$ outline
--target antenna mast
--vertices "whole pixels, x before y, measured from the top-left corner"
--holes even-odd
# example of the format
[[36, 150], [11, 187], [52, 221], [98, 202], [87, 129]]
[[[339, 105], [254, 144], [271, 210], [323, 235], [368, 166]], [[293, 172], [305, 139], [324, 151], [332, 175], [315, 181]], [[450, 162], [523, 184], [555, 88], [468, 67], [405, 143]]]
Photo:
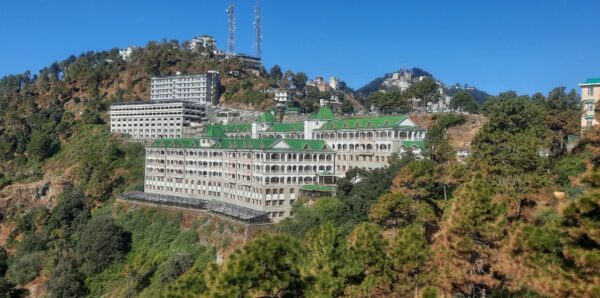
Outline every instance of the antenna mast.
[[256, 0], [255, 13], [254, 30], [255, 28], [255, 43], [256, 57], [261, 58], [261, 54], [262, 50], [261, 45], [262, 38], [260, 24], [260, 0]]
[[236, 40], [235, 42], [236, 26], [236, 21], [234, 13], [235, 9], [235, 5], [234, 4], [230, 4], [227, 9], [226, 12], [228, 16], [229, 29], [228, 44], [228, 53], [232, 55], [235, 54], [235, 46]]

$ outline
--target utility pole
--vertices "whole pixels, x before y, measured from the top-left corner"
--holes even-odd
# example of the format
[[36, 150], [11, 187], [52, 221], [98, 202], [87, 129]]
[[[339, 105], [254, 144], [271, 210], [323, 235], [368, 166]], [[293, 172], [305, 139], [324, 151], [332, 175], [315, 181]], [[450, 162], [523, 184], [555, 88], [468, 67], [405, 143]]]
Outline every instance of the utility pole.
[[235, 47], [236, 39], [235, 41], [236, 29], [236, 21], [234, 12], [235, 10], [235, 6], [234, 4], [230, 4], [226, 10], [226, 12], [228, 16], [229, 32], [228, 41], [228, 54], [233, 55], [235, 54]]
[[254, 30], [255, 28], [255, 53], [257, 58], [261, 58], [261, 54], [262, 50], [261, 45], [262, 38], [260, 24], [260, 0], [256, 0], [255, 11]]

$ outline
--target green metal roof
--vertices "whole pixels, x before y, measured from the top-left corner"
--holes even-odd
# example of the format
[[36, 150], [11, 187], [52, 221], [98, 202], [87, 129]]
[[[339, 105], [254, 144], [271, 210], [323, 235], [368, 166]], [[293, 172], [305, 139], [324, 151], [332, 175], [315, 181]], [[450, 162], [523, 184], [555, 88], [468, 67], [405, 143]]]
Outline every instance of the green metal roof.
[[584, 84], [600, 84], [600, 78], [590, 78], [586, 80]]
[[241, 123], [239, 124], [223, 124], [213, 125], [219, 127], [220, 127], [223, 132], [226, 133], [236, 133], [251, 132], [251, 124], [247, 123]]
[[213, 148], [226, 149], [239, 149], [262, 150], [270, 149], [275, 150], [279, 150], [279, 148], [274, 148], [275, 145], [281, 142], [287, 144], [290, 150], [299, 151], [333, 151], [323, 140], [313, 140], [289, 139], [259, 138], [261, 139], [222, 139], [212, 146]]
[[271, 132], [303, 132], [304, 128], [304, 122], [292, 122], [288, 123], [273, 123], [269, 129], [266, 131]]
[[273, 123], [277, 121], [275, 117], [272, 113], [267, 111], [267, 112], [262, 113], [257, 119], [257, 122]]
[[333, 111], [328, 107], [324, 106], [325, 107], [320, 107], [319, 110], [315, 113], [310, 115], [310, 119], [313, 120], [334, 120], [335, 118]]
[[328, 192], [335, 192], [337, 187], [328, 185], [323, 185], [305, 184], [307, 185], [303, 185], [300, 189], [306, 191]]
[[425, 145], [423, 141], [404, 141], [402, 142], [403, 146], [413, 148], [411, 147], [416, 146], [418, 148], [423, 150], [425, 147]]
[[315, 140], [295, 139], [282, 139], [283, 143], [284, 142], [293, 149], [296, 150], [311, 150], [320, 151], [324, 150], [327, 151], [331, 151], [332, 149], [328, 146], [324, 140]]
[[222, 126], [214, 125], [210, 125], [208, 126], [207, 126], [204, 133], [204, 137], [211, 138], [227, 138], [227, 136], [223, 131], [221, 127]]
[[212, 146], [213, 148], [226, 149], [245, 149], [258, 150], [267, 149], [278, 141], [275, 139], [222, 139]]
[[199, 148], [200, 146], [200, 140], [196, 139], [159, 139], [154, 141], [154, 147], [167, 148]]
[[392, 116], [375, 117], [359, 118], [353, 118], [327, 121], [320, 130], [330, 130], [353, 129], [364, 129], [371, 128], [375, 129], [379, 128], [394, 127], [398, 126], [401, 122], [407, 119], [406, 115], [396, 115]]
[[326, 171], [323, 171], [319, 173], [318, 172], [318, 176], [323, 176], [321, 177], [330, 176], [336, 176], [336, 175], [329, 171], [325, 170]]

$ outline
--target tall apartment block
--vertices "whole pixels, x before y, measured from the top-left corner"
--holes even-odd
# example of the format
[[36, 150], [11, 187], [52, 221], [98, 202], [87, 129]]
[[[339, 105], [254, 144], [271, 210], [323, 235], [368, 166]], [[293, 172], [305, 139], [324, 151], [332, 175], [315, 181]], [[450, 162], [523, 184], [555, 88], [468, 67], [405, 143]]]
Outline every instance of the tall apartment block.
[[180, 138], [184, 136], [185, 129], [189, 127], [197, 126], [206, 121], [206, 106], [195, 102], [173, 101], [150, 102], [146, 101], [141, 101], [137, 102], [131, 102], [119, 103], [111, 105], [109, 114], [110, 118], [110, 125], [111, 133], [118, 133], [126, 135], [135, 140], [148, 140], [166, 138]]
[[154, 77], [151, 80], [151, 100], [157, 101], [168, 100], [175, 100], [193, 102], [197, 103], [217, 105], [219, 100], [220, 74], [216, 71], [208, 71], [207, 73], [194, 75], [181, 75], [179, 72], [176, 76]]
[[600, 108], [599, 101], [600, 103], [600, 78], [591, 78], [593, 79], [588, 79], [583, 83], [578, 85], [582, 88], [582, 105], [583, 111], [581, 123], [581, 127], [582, 131], [583, 131], [596, 125], [600, 124], [600, 115], [598, 115]]

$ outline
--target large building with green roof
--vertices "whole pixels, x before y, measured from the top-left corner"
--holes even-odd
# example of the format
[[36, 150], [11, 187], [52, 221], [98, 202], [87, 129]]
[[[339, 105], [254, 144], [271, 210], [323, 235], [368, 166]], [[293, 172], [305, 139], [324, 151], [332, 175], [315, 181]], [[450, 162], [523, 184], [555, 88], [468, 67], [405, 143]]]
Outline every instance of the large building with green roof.
[[367, 169], [381, 168], [387, 166], [393, 154], [403, 155], [411, 152], [418, 157], [422, 156], [424, 149], [424, 141], [426, 130], [419, 126], [406, 115], [394, 115], [370, 117], [336, 118], [331, 110], [326, 107], [322, 107], [316, 112], [310, 115], [308, 120], [300, 122], [277, 122], [269, 111], [264, 113], [252, 124], [233, 124], [220, 126], [228, 137], [233, 138], [311, 139], [318, 140], [323, 140], [338, 153], [335, 172], [339, 176], [343, 176], [345, 172], [355, 167]]
[[159, 139], [146, 148], [145, 175], [145, 195], [169, 198], [169, 202], [176, 201], [191, 201], [206, 202], [207, 206], [216, 206], [213, 211], [244, 220], [254, 220], [258, 218], [275, 222], [291, 215], [291, 207], [299, 195], [300, 187], [317, 185], [319, 173], [333, 173], [336, 153], [322, 140], [259, 138], [223, 138], [224, 133], [218, 125], [207, 130], [205, 137], [193, 139]]

